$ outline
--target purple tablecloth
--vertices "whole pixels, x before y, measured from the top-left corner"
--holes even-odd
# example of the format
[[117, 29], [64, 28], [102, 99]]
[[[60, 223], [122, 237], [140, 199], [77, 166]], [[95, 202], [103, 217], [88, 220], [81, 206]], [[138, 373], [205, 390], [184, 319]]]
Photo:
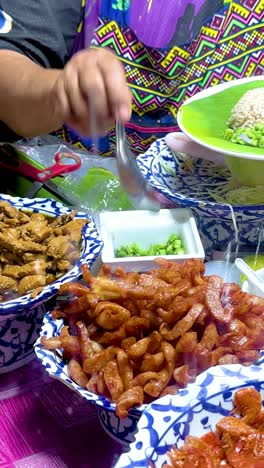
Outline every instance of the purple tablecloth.
[[95, 407], [89, 404], [62, 384], [50, 378], [41, 367], [38, 361], [34, 360], [28, 365], [11, 373], [4, 375], [0, 375], [0, 468], [106, 468], [112, 467], [122, 451], [122, 447], [111, 439], [100, 426]]

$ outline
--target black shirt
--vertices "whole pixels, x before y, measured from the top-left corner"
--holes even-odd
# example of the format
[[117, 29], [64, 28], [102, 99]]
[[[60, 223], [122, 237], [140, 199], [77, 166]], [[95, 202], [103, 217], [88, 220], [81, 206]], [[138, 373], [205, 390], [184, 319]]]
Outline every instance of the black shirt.
[[37, 63], [45, 67], [56, 68], [63, 68], [71, 53], [76, 35], [78, 26], [81, 20], [82, 9], [81, 4], [81, 0], [0, 0], [0, 8], [12, 17], [12, 29], [8, 32], [0, 32], [0, 49], [6, 49], [15, 51], [27, 56]]
[[[23, 54], [45, 68], [63, 68], [72, 52], [78, 26], [81, 20], [82, 11], [81, 0], [0, 0], [0, 8], [8, 15], [12, 18], [12, 25], [11, 30], [0, 27], [0, 49], [8, 49]], [[10, 130], [4, 123], [0, 121], [0, 141], [14, 141], [21, 138]]]

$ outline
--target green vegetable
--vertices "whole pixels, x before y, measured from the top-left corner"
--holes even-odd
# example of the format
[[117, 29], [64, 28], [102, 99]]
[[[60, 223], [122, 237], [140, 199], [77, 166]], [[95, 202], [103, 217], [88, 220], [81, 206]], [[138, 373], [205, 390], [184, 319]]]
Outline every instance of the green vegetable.
[[227, 128], [224, 133], [224, 139], [232, 142], [237, 144], [256, 147], [264, 148], [264, 124], [258, 123], [252, 128], [246, 127], [241, 127], [237, 129]]
[[115, 254], [116, 258], [147, 256], [155, 256], [174, 255], [185, 254], [186, 251], [181, 238], [176, 234], [172, 234], [169, 238], [166, 243], [162, 244], [158, 244], [150, 245], [148, 249], [142, 249], [138, 244], [134, 242], [129, 245], [123, 245], [116, 249]]

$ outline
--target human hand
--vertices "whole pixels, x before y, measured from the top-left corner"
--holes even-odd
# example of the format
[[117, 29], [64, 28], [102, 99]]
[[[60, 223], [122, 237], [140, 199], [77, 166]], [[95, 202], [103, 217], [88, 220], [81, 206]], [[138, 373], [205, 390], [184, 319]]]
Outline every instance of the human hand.
[[192, 157], [196, 159], [203, 159], [214, 162], [221, 165], [225, 165], [224, 158], [222, 154], [206, 148], [193, 141], [188, 137], [184, 134], [180, 132], [173, 133], [166, 134], [165, 141], [169, 148], [178, 153], [183, 153]]
[[86, 136], [102, 135], [113, 123], [116, 118], [124, 122], [129, 120], [131, 112], [131, 94], [126, 83], [124, 70], [122, 65], [112, 53], [103, 49], [92, 49], [82, 51], [74, 55], [59, 75], [52, 89], [51, 94], [53, 109], [61, 121], [71, 127], [81, 135]]

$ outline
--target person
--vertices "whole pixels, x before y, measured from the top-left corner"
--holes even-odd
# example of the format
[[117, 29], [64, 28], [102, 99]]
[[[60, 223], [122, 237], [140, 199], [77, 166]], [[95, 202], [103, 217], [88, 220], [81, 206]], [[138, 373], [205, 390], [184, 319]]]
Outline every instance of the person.
[[67, 123], [82, 135], [92, 133], [90, 111], [91, 105], [96, 116], [96, 130], [100, 133], [105, 132], [115, 113], [121, 120], [128, 120], [130, 116], [130, 95], [121, 63], [107, 50], [96, 50], [80, 51], [69, 60], [73, 42], [81, 15], [81, 2], [68, 0], [54, 2], [50, 0], [39, 0], [25, 8], [23, 1], [19, 0], [12, 2], [2, 0], [0, 4], [2, 11], [2, 28], [0, 32], [0, 58], [1, 62], [0, 83], [0, 119], [15, 133], [22, 136], [33, 136], [50, 132], [59, 128], [63, 123]]
[[[107, 137], [100, 140], [99, 146], [102, 153], [108, 155], [114, 153], [114, 119], [119, 118], [123, 121], [129, 121], [126, 126], [129, 141], [135, 154], [145, 151], [155, 139], [179, 130], [177, 123], [177, 113], [180, 106], [186, 99], [205, 88], [245, 76], [262, 75], [264, 68], [264, 12], [262, 0], [142, 0], [57, 0], [37, 0], [33, 3], [20, 0], [0, 0], [2, 12], [2, 25], [0, 31], [0, 119], [3, 123], [0, 138], [10, 131], [23, 136], [31, 136], [56, 131], [57, 135], [78, 146], [89, 148], [91, 141], [88, 137], [97, 132], [101, 134], [109, 128]], [[185, 137], [178, 138], [181, 150], [187, 149], [190, 154], [197, 149]], [[132, 116], [130, 111], [132, 94]]]

